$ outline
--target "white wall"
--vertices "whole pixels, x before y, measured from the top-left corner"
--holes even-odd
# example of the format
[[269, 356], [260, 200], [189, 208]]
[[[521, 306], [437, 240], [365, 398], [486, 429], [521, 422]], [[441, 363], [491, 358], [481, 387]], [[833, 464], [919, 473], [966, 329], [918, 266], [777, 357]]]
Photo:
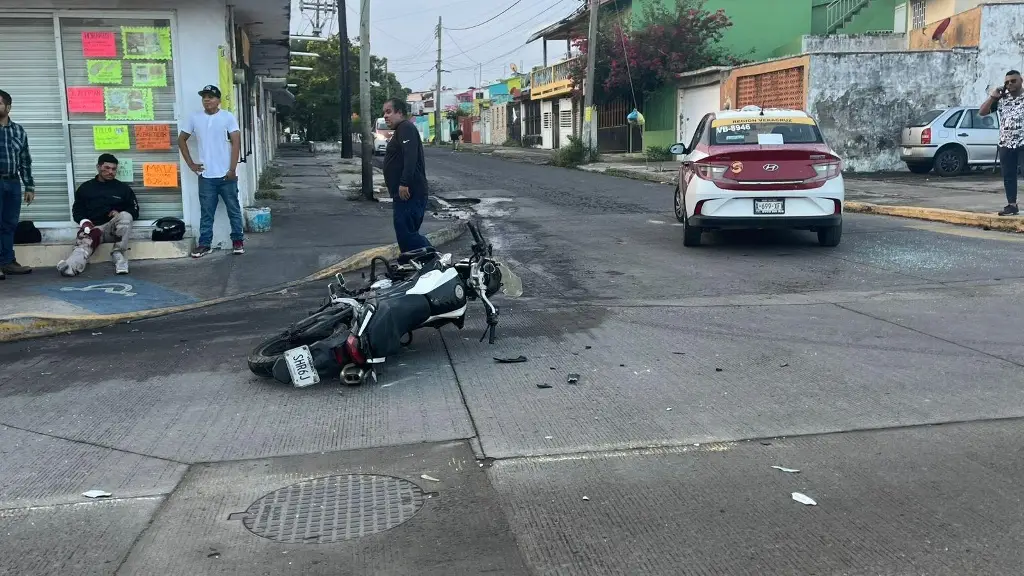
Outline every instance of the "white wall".
[[986, 97], [987, 91], [993, 87], [1002, 85], [1006, 72], [1012, 69], [1024, 70], [1024, 4], [989, 4], [982, 8], [977, 74], [976, 80], [965, 88], [962, 98], [964, 103], [980, 104]]

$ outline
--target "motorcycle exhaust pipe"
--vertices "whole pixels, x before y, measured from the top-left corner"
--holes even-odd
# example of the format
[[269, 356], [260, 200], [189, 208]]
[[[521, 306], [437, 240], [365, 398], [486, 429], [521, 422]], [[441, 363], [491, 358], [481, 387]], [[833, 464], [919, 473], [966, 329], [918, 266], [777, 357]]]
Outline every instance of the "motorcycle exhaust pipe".
[[341, 371], [341, 379], [344, 384], [350, 386], [357, 386], [361, 385], [365, 382], [368, 370], [353, 364], [346, 364]]

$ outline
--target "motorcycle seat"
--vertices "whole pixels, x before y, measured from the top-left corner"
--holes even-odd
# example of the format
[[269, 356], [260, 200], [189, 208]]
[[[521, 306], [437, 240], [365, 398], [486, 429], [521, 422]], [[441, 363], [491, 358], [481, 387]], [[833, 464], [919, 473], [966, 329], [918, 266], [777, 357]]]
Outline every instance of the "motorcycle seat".
[[421, 248], [402, 253], [398, 256], [397, 261], [400, 264], [408, 263], [413, 260], [420, 261], [436, 256], [438, 252], [435, 247], [430, 246]]

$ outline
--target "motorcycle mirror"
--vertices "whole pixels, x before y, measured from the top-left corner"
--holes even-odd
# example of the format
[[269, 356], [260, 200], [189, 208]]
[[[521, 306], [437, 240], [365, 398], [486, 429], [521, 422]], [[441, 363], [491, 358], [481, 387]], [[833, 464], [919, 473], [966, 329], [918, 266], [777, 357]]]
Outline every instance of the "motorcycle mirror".
[[344, 288], [346, 285], [346, 281], [342, 273], [336, 273], [335, 277], [339, 285]]
[[448, 266], [451, 264], [452, 258], [452, 254], [450, 253], [446, 253], [441, 256], [441, 257], [440, 261], [443, 266]]

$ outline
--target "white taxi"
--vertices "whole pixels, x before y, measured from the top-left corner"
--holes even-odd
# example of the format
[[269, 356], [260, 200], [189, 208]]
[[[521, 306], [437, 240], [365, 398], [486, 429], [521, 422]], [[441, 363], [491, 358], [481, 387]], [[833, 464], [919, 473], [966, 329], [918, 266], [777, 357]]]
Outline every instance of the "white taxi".
[[738, 110], [725, 110], [704, 115], [689, 144], [678, 143], [670, 148], [674, 155], [683, 156], [674, 197], [675, 217], [684, 224], [684, 246], [700, 246], [702, 233], [710, 230], [784, 228], [816, 231], [819, 245], [833, 247], [840, 243], [845, 192], [841, 160], [825, 142], [814, 120], [803, 111], [783, 109], [763, 109], [751, 106]]

